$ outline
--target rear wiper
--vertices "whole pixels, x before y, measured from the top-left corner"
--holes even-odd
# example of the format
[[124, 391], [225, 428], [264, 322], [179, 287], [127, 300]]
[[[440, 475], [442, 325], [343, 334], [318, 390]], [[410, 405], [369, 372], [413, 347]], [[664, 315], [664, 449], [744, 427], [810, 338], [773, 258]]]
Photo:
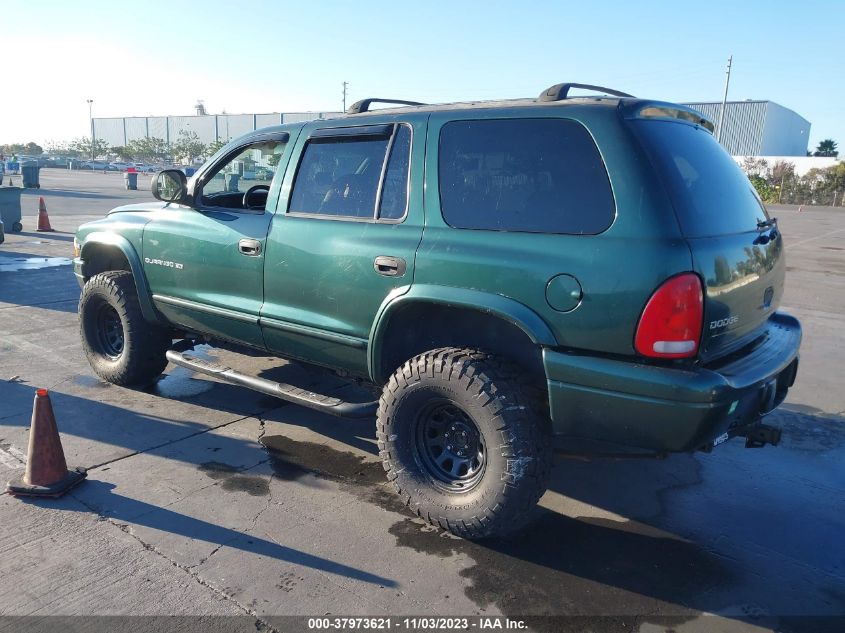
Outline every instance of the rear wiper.
[[773, 217], [765, 220], [757, 220], [757, 230], [760, 231], [767, 229], [771, 227], [777, 227], [777, 217]]

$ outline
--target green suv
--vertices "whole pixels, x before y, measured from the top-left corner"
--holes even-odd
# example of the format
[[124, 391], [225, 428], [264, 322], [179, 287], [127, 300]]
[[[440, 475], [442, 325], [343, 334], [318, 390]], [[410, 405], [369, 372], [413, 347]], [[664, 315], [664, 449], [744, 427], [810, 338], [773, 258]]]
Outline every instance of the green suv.
[[[654, 454], [710, 449], [733, 436], [743, 436], [748, 447], [778, 443], [780, 430], [762, 423], [761, 418], [781, 403], [796, 377], [801, 330], [796, 319], [777, 311], [785, 281], [782, 236], [745, 176], [712, 136], [713, 125], [692, 109], [593, 86], [560, 83], [533, 99], [436, 105], [373, 99], [358, 102], [342, 117], [260, 129], [230, 142], [188, 181], [180, 171], [166, 170], [153, 177], [152, 192], [159, 202], [118, 207], [105, 218], [79, 227], [74, 268], [82, 288], [79, 310], [83, 346], [97, 376], [119, 385], [140, 385], [155, 380], [169, 362], [337, 416], [375, 417], [378, 448], [388, 478], [409, 508], [433, 524], [472, 539], [518, 529], [545, 490], [556, 445], [601, 452], [642, 451]], [[190, 353], [196, 340], [244, 347], [327, 368], [380, 389], [380, 400], [362, 404], [253, 376]], [[570, 97], [572, 87], [593, 89], [603, 96]], [[370, 111], [379, 100], [393, 107]]]

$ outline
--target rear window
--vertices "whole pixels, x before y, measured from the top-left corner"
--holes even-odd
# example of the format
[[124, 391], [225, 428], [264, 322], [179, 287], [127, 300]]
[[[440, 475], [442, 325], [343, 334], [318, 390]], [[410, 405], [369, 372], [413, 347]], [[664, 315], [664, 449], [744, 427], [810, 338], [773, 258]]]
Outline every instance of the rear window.
[[675, 122], [638, 120], [633, 123], [646, 150], [668, 189], [683, 233], [688, 237], [699, 237], [728, 234], [756, 230], [758, 221], [768, 219], [767, 213], [748, 178], [730, 156], [709, 132], [700, 127]]
[[440, 200], [444, 221], [456, 228], [567, 234], [596, 234], [608, 229], [615, 215], [615, 206], [605, 166], [591, 136], [579, 122], [560, 119], [500, 119], [450, 122], [443, 127], [440, 136], [439, 162]]

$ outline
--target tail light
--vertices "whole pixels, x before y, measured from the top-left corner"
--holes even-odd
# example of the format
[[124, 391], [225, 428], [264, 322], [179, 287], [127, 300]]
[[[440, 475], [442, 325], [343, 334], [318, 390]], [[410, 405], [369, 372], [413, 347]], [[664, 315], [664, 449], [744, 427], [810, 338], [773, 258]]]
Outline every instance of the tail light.
[[695, 356], [699, 349], [703, 318], [703, 293], [699, 277], [692, 273], [685, 273], [666, 280], [653, 294], [642, 313], [635, 337], [635, 349], [640, 355], [656, 358], [686, 358]]

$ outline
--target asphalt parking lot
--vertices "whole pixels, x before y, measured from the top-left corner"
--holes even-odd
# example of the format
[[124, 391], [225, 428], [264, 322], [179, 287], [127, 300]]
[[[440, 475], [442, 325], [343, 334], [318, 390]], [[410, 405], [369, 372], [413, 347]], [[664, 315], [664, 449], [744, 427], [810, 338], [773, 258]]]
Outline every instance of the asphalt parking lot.
[[[79, 291], [70, 266], [73, 230], [118, 204], [150, 200], [145, 177], [139, 178], [140, 192], [124, 191], [122, 175], [42, 170], [40, 190], [23, 194], [24, 233], [10, 234], [0, 248], [0, 481], [20, 474], [35, 388], [49, 388], [69, 464], [90, 468], [87, 481], [60, 500], [34, 502], [0, 496], [0, 631], [24, 630], [14, 616], [193, 616], [240, 616], [224, 620], [239, 630], [296, 630], [281, 615], [509, 616], [516, 619], [543, 616], [528, 622], [536, 630], [640, 630], [644, 631], [843, 630], [845, 623], [845, 307], [845, 208], [773, 208], [786, 239], [788, 274], [783, 309], [801, 318], [805, 333], [798, 382], [770, 422], [784, 428], [782, 446], [749, 451], [736, 439], [709, 454], [675, 455], [663, 460], [560, 457], [535, 523], [514, 540], [471, 543], [437, 532], [404, 512], [387, 487], [376, 451], [373, 420], [343, 421], [170, 366], [165, 377], [144, 392], [104, 384], [93, 376], [80, 348], [75, 309]], [[337, 379], [266, 356], [232, 362], [251, 373], [278, 376], [321, 391], [345, 388]], [[44, 196], [55, 233], [34, 232], [38, 195]], [[223, 360], [229, 353], [210, 349], [205, 352]], [[160, 630], [177, 630], [175, 619]]]

